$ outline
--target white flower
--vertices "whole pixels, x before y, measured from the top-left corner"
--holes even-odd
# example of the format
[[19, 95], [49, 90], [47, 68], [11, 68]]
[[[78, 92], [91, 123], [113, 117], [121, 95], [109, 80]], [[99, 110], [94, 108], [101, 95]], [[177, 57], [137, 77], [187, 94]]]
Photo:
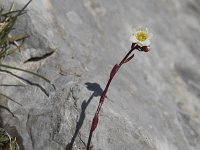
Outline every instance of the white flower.
[[149, 31], [147, 27], [138, 27], [140, 28], [135, 28], [134, 31], [133, 35], [130, 37], [130, 41], [133, 43], [137, 43], [138, 45], [142, 47], [145, 46], [150, 46], [150, 41], [152, 37], [152, 33], [149, 33]]

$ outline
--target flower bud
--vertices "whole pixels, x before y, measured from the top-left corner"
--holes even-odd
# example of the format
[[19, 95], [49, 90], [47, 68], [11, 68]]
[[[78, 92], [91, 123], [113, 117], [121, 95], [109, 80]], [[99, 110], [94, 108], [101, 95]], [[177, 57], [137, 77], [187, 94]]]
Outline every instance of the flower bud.
[[148, 52], [150, 50], [150, 46], [142, 46], [141, 49], [141, 51]]

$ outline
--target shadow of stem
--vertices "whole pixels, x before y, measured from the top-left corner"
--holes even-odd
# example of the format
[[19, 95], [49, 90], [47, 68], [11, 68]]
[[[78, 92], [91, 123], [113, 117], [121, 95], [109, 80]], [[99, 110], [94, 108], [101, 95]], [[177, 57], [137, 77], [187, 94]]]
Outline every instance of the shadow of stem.
[[[101, 95], [103, 91], [99, 84], [95, 83], [91, 83], [87, 82], [88, 83], [85, 83], [87, 87], [87, 88], [89, 91], [93, 91], [92, 95], [91, 95], [87, 101], [85, 99], [81, 105], [81, 111], [79, 119], [76, 125], [76, 128], [70, 143], [67, 145], [65, 150], [72, 150], [73, 146], [74, 143], [77, 136], [78, 135], [81, 128], [84, 122], [85, 118], [85, 112], [89, 104], [94, 97], [96, 97], [101, 96]], [[86, 147], [86, 144], [82, 141], [85, 147]]]

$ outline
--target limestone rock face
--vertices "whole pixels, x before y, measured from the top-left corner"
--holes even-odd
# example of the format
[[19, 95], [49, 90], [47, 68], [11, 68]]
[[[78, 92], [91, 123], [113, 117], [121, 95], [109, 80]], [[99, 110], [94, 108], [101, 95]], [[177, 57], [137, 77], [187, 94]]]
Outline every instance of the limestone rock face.
[[[119, 62], [130, 48], [129, 38], [133, 27], [140, 25], [147, 25], [154, 34], [151, 46], [151, 51], [147, 53], [141, 52], [135, 52], [135, 58], [121, 68], [111, 85], [101, 112], [98, 126], [94, 133], [92, 141], [94, 150], [200, 150], [200, 41], [200, 0], [94, 0], [33, 0], [28, 8], [28, 13], [19, 20], [16, 25], [17, 32], [27, 32], [30, 36], [20, 53], [8, 57], [4, 62], [14, 66], [34, 71], [48, 78], [56, 86], [56, 90], [50, 85], [41, 79], [22, 72], [9, 70], [14, 74], [24, 79], [19, 79], [8, 73], [0, 73], [0, 92], [4, 93], [22, 105], [17, 104], [0, 96], [1, 105], [8, 107], [15, 117], [5, 110], [1, 109], [1, 125], [12, 135], [16, 136], [22, 150], [84, 150], [93, 116], [98, 104], [98, 100], [105, 85], [113, 65]], [[28, 0], [15, 0], [16, 8], [21, 8]], [[8, 6], [12, 0], [2, 1], [3, 5]]]

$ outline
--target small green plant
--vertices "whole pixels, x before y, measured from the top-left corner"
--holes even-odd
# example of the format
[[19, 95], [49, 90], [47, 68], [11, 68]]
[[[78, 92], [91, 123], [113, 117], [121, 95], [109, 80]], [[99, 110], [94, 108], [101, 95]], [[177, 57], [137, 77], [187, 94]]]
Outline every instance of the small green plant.
[[12, 137], [2, 128], [0, 128], [0, 150], [20, 150], [16, 140], [17, 139]]
[[[29, 37], [29, 35], [25, 34], [12, 35], [11, 33], [14, 28], [14, 26], [19, 17], [26, 13], [27, 11], [26, 9], [32, 0], [30, 0], [22, 9], [18, 10], [14, 10], [14, 1], [11, 5], [8, 11], [4, 11], [4, 9], [2, 8], [0, 8], [0, 68], [10, 69], [12, 70], [16, 70], [28, 73], [36, 76], [43, 79], [44, 80], [49, 83], [51, 83], [48, 79], [38, 74], [31, 71], [16, 67], [8, 65], [3, 63], [4, 58], [20, 50], [20, 49], [23, 44], [25, 39]], [[0, 95], [5, 97], [9, 99], [9, 100], [13, 100], [1, 92]], [[53, 87], [55, 88], [54, 85]]]
[[[22, 9], [18, 10], [14, 10], [14, 1], [11, 5], [8, 11], [6, 11], [2, 8], [0, 8], [0, 71], [6, 72], [6, 71], [2, 69], [11, 70], [16, 70], [31, 74], [40, 78], [51, 84], [55, 90], [55, 87], [48, 79], [37, 73], [31, 71], [16, 67], [8, 65], [5, 63], [3, 63], [5, 58], [10, 55], [19, 51], [23, 44], [25, 39], [29, 37], [30, 36], [26, 34], [22, 34], [12, 35], [12, 31], [14, 30], [14, 26], [19, 17], [26, 13], [27, 11], [26, 9], [32, 0], [30, 0], [26, 3]], [[0, 128], [0, 150], [19, 150], [19, 147], [17, 143], [16, 138], [11, 137], [3, 128]], [[17, 102], [8, 96], [3, 93], [0, 93], [0, 96], [2, 96], [9, 100], [21, 105], [21, 104]], [[6, 110], [14, 116], [14, 115], [10, 110], [10, 109], [0, 104], [0, 109], [2, 108]], [[14, 76], [16, 75], [12, 74], [10, 74]]]
[[[3, 8], [0, 8], [0, 67], [15, 69], [23, 71], [22, 69], [18, 68], [17, 68], [3, 64], [2, 63], [5, 57], [14, 53], [21, 49], [22, 44], [23, 46], [24, 39], [25, 39], [29, 36], [26, 34], [12, 35], [11, 32], [19, 16], [20, 16], [27, 12], [26, 11], [25, 9], [29, 4], [31, 1], [31, 0], [20, 10], [13, 10], [14, 8], [14, 1], [11, 5], [8, 11], [6, 13]], [[17, 143], [16, 138], [12, 138], [3, 128], [0, 128], [0, 150], [19, 150], [19, 147]], [[20, 105], [19, 103], [2, 93], [0, 93], [0, 96], [2, 96]], [[0, 105], [0, 108], [2, 108], [6, 110], [12, 114], [13, 117], [14, 115], [10, 110], [10, 109], [2, 105]]]
[[[28, 35], [27, 34], [11, 35], [11, 31], [12, 31], [15, 24], [19, 16], [24, 15], [22, 14], [26, 13], [26, 8], [29, 4], [31, 1], [31, 0], [20, 10], [13, 10], [14, 8], [14, 1], [11, 5], [10, 8], [6, 13], [3, 8], [0, 8], [0, 60], [1, 60], [6, 57], [6, 56], [11, 54], [19, 50], [23, 43], [19, 44], [18, 41], [21, 41], [28, 37]], [[15, 48], [12, 47], [14, 44]]]
[[[8, 12], [5, 12], [2, 7], [0, 10], [0, 67], [5, 68], [17, 70], [25, 72], [36, 76], [40, 78], [41, 78], [49, 83], [51, 83], [48, 79], [36, 73], [24, 69], [11, 66], [7, 65], [2, 63], [4, 58], [7, 56], [12, 54], [16, 52], [20, 49], [23, 44], [24, 40], [30, 36], [26, 34], [11, 35], [11, 31], [15, 28], [13, 28], [19, 16], [21, 16], [27, 12], [27, 10], [25, 10], [32, 0], [30, 0], [22, 9], [18, 10], [13, 10], [14, 8], [14, 2], [12, 3]], [[18, 43], [19, 42], [21, 43]]]
[[[13, 10], [14, 8], [14, 1], [11, 5], [8, 11], [6, 13], [3, 8], [0, 8], [0, 68], [4, 68], [14, 70], [16, 70], [28, 73], [43, 79], [44, 80], [52, 85], [54, 88], [55, 90], [55, 87], [48, 79], [37, 73], [31, 71], [16, 67], [8, 65], [3, 63], [4, 58], [20, 50], [20, 49], [23, 44], [25, 39], [29, 37], [29, 35], [25, 34], [12, 35], [11, 33], [18, 18], [19, 17], [26, 13], [27, 11], [26, 9], [32, 0], [30, 0], [22, 9], [18, 10]], [[4, 94], [1, 94], [1, 95], [5, 97]]]

